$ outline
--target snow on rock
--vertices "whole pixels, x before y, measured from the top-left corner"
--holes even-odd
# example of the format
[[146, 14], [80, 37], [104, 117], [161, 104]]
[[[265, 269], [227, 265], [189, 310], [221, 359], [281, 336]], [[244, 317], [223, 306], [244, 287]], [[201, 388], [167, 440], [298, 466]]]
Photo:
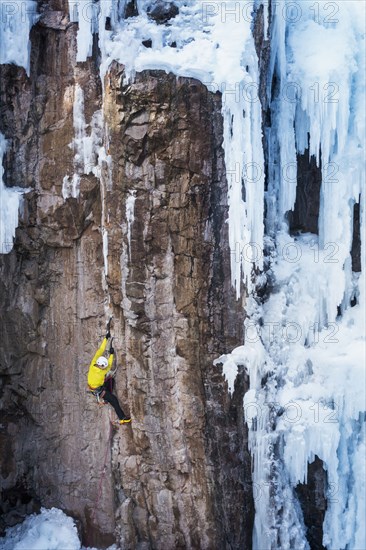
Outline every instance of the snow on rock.
[[71, 198], [69, 197], [76, 198], [79, 196], [80, 188], [80, 175], [76, 174], [74, 174], [70, 177], [66, 175], [63, 179], [62, 190], [62, 195], [64, 199]]

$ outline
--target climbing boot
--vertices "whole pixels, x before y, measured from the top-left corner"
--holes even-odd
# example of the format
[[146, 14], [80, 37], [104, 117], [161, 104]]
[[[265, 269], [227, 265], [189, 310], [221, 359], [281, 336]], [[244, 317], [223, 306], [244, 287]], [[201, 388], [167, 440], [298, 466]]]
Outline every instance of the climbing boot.
[[120, 420], [119, 419], [119, 424], [124, 424], [129, 423], [131, 422], [131, 418], [125, 418]]

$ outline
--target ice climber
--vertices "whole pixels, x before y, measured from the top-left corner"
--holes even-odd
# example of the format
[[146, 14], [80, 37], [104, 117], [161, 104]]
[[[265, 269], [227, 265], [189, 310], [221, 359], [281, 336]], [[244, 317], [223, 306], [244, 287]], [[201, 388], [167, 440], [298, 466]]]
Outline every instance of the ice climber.
[[101, 345], [95, 354], [91, 362], [88, 373], [88, 384], [90, 391], [96, 396], [98, 400], [102, 399], [113, 407], [119, 419], [119, 424], [123, 424], [131, 422], [131, 418], [125, 415], [118, 401], [117, 397], [113, 394], [114, 382], [114, 371], [111, 370], [114, 357], [114, 349], [111, 342], [109, 350], [109, 359], [103, 356], [109, 339], [111, 338], [110, 330], [108, 329], [105, 337]]

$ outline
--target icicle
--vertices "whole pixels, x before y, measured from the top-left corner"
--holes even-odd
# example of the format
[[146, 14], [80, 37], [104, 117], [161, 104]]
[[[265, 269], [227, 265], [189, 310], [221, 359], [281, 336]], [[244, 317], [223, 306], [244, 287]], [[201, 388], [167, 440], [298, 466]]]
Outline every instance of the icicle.
[[12, 0], [8, 2], [2, 2], [0, 7], [1, 11], [0, 24], [0, 64], [13, 64], [24, 67], [29, 77], [30, 71], [30, 50], [29, 35], [31, 27], [37, 20], [37, 2], [33, 0]]
[[80, 177], [78, 174], [74, 174], [71, 177], [67, 175], [63, 178], [62, 193], [63, 198], [66, 199], [71, 197], [76, 199], [79, 195], [80, 189]]
[[[67, 175], [63, 178], [62, 195], [65, 200], [70, 197], [79, 198], [81, 176], [92, 173], [100, 178], [100, 165], [103, 159], [109, 161], [102, 146], [103, 133], [102, 126], [102, 112], [99, 110], [93, 114], [90, 125], [86, 125], [84, 110], [84, 94], [82, 89], [78, 83], [75, 86], [73, 110], [74, 140], [68, 145], [74, 152], [74, 159], [73, 161], [75, 173], [71, 176]], [[88, 129], [90, 136], [86, 133]]]
[[93, 2], [86, 2], [83, 0], [69, 0], [69, 16], [71, 22], [78, 22], [77, 43], [77, 54], [76, 58], [77, 62], [84, 62], [92, 55], [93, 35], [97, 30], [97, 26], [98, 4]]
[[126, 200], [126, 210], [127, 230], [128, 250], [129, 256], [130, 261], [131, 259], [131, 231], [132, 225], [134, 221], [134, 210], [136, 198], [136, 191], [132, 190], [129, 194]]

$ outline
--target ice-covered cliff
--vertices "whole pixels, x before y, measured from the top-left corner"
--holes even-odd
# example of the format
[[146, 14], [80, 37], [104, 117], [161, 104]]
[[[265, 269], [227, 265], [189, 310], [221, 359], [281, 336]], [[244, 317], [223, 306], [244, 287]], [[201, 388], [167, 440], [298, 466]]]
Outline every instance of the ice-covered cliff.
[[[42, 505], [59, 507], [79, 520], [83, 542], [101, 546], [117, 541], [123, 548], [297, 548], [365, 548], [365, 457], [364, 100], [364, 5], [359, 2], [260, 1], [236, 2], [81, 0], [27, 1], [6, 3], [1, 24], [0, 147], [4, 162], [0, 187], [1, 211], [0, 301], [2, 313], [1, 400], [3, 416], [1, 432], [4, 528]], [[111, 436], [108, 409], [99, 409], [85, 392], [85, 374], [110, 313], [115, 318], [119, 398], [134, 420], [131, 426]]]
[[238, 365], [246, 365], [250, 380], [250, 389], [245, 396], [244, 407], [249, 428], [249, 442], [254, 464], [253, 482], [257, 491], [253, 548], [361, 548], [365, 547], [365, 366], [365, 167], [364, 163], [365, 113], [364, 5], [358, 2], [326, 3], [274, 3], [271, 12], [271, 52], [267, 82], [268, 120], [264, 120], [268, 172], [265, 196], [266, 245], [258, 251], [265, 262], [265, 270], [257, 279], [258, 290], [248, 300], [244, 345], [222, 358], [228, 379], [233, 380]]

